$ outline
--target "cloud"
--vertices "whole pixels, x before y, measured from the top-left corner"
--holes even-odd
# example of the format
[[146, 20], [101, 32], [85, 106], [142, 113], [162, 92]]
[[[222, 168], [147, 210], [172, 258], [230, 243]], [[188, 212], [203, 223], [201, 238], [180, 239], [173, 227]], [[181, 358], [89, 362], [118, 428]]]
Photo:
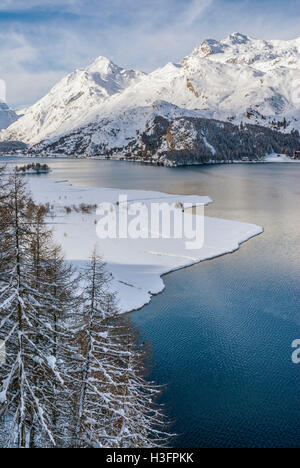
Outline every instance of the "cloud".
[[[59, 15], [51, 22], [51, 16], [38, 22], [32, 11], [32, 24], [28, 20], [21, 22], [19, 13], [15, 20], [11, 16], [8, 22], [4, 22], [0, 34], [0, 76], [6, 80], [8, 91], [8, 103], [19, 106], [26, 105], [42, 96], [60, 78], [75, 68], [86, 66], [99, 55], [105, 55], [124, 66], [140, 68], [149, 71], [169, 60], [178, 60], [183, 51], [182, 40], [178, 35], [189, 29], [196, 22], [213, 0], [196, 0], [184, 2], [176, 0], [165, 0], [163, 8], [160, 0], [144, 1], [140, 8], [135, 0], [96, 1], [84, 2], [80, 0], [59, 1]], [[26, 11], [41, 2], [32, 1], [22, 2], [5, 1], [5, 8], [2, 3], [0, 8], [17, 10], [25, 5]], [[76, 15], [71, 22], [65, 20], [61, 10], [62, 6], [66, 7]], [[43, 9], [47, 6], [53, 8], [58, 2], [54, 0], [43, 2]]]
[[49, 8], [58, 6], [65, 7], [65, 6], [70, 7], [74, 6], [79, 3], [83, 3], [76, 0], [43, 0], [43, 3], [39, 0], [2, 0], [0, 6], [0, 11], [8, 11], [6, 10], [15, 11], [22, 11], [34, 8]]
[[179, 61], [207, 37], [221, 39], [236, 30], [250, 35], [267, 39], [274, 38], [292, 38], [299, 35], [300, 12], [298, 7], [298, 0], [249, 0], [78, 0], [7, 0], [0, 0], [0, 76], [7, 82], [7, 98], [9, 103], [15, 106], [25, 105], [35, 101], [48, 91], [50, 87], [66, 74], [77, 68], [86, 66], [99, 55], [107, 56], [121, 66], [150, 71], [170, 61]]
[[29, 63], [37, 63], [41, 60], [39, 57], [40, 51], [26, 39], [24, 35], [19, 33], [13, 33], [6, 34], [1, 31], [0, 36], [0, 42], [2, 46], [0, 52], [0, 72], [5, 81], [7, 92], [6, 99], [8, 103], [23, 105], [31, 103], [44, 94], [64, 73], [50, 70], [45, 71], [37, 69], [30, 70]]
[[213, 1], [214, 0], [205, 0], [201, 2], [197, 1], [199, 0], [194, 0], [189, 4], [184, 12], [182, 21], [180, 22], [181, 26], [188, 27], [193, 26], [202, 16], [206, 9], [212, 5]]

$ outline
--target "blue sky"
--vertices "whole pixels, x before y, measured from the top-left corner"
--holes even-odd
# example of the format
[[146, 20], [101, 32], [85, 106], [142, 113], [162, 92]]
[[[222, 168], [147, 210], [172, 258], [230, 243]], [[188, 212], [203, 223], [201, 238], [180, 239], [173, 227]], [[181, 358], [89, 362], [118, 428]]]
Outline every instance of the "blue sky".
[[59, 79], [76, 68], [84, 67], [100, 55], [108, 56], [118, 65], [150, 71], [170, 61], [179, 61], [205, 38], [222, 39], [232, 32], [240, 32], [264, 39], [291, 39], [300, 36], [300, 0], [38, 0], [0, 0], [0, 77], [7, 82], [7, 100], [10, 105], [18, 107], [32, 103], [47, 92]]

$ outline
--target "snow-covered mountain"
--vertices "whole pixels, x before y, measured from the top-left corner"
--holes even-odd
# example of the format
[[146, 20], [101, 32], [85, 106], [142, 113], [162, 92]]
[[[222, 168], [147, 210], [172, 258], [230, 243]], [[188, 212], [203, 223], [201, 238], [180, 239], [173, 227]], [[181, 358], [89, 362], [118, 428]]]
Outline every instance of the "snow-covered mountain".
[[13, 110], [9, 108], [5, 102], [1, 101], [0, 102], [0, 130], [6, 128], [18, 119], [18, 118], [17, 114]]
[[87, 69], [77, 70], [65, 77], [51, 89], [49, 93], [34, 105], [24, 110], [18, 125], [12, 125], [5, 134], [6, 139], [20, 140], [29, 143], [34, 143], [49, 137], [64, 133], [95, 118], [102, 105], [113, 96], [121, 93], [124, 89], [140, 80], [145, 74], [132, 70], [127, 70], [119, 67], [105, 57], [98, 57]]
[[[36, 144], [46, 140], [50, 143], [65, 135], [78, 133], [90, 123], [95, 130], [94, 139], [98, 142], [103, 138], [103, 145], [109, 139], [112, 146], [122, 148], [121, 141], [126, 141], [138, 132], [144, 132], [151, 121], [141, 116], [156, 114], [167, 111], [172, 113], [195, 117], [211, 118], [238, 123], [256, 123], [276, 129], [288, 131], [300, 128], [300, 38], [288, 41], [270, 41], [258, 40], [238, 33], [234, 33], [222, 41], [206, 40], [179, 63], [171, 63], [148, 74], [120, 68], [107, 59], [100, 56], [91, 66], [84, 70], [77, 70], [63, 79], [40, 101], [24, 111], [24, 116], [0, 134], [1, 140], [20, 140], [30, 144]], [[111, 127], [109, 132], [103, 131], [103, 124]], [[157, 101], [167, 103], [156, 106]], [[118, 146], [116, 138], [117, 134], [119, 139]], [[85, 130], [82, 130], [83, 139]]]
[[47, 156], [60, 154], [81, 157], [100, 157], [108, 159], [117, 159], [141, 161], [173, 166], [219, 162], [227, 162], [248, 160], [255, 161], [262, 160], [266, 154], [281, 153], [292, 156], [300, 149], [300, 139], [298, 131], [282, 132], [263, 126], [250, 124], [237, 125], [227, 122], [199, 117], [198, 112], [184, 109], [163, 101], [156, 101], [152, 106], [136, 107], [127, 110], [121, 114], [104, 117], [98, 121], [76, 129], [60, 137], [33, 146], [29, 151], [38, 155]]
[[252, 66], [263, 71], [268, 71], [281, 66], [285, 67], [296, 68], [300, 68], [300, 37], [295, 40], [274, 40], [268, 41], [255, 39], [239, 33], [233, 33], [224, 40], [218, 41], [211, 39], [206, 40], [199, 46], [194, 49], [192, 55], [207, 58], [214, 61], [225, 63], [248, 65]]

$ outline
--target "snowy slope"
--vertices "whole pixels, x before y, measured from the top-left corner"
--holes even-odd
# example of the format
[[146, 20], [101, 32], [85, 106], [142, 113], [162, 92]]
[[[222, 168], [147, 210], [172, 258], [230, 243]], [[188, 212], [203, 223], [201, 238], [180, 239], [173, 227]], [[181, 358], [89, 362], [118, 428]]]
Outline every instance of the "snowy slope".
[[13, 110], [9, 108], [5, 102], [0, 101], [0, 130], [6, 128], [10, 125], [17, 120], [18, 116], [17, 115]]
[[234, 33], [222, 41], [206, 40], [179, 64], [169, 63], [147, 75], [139, 72], [122, 69], [103, 57], [98, 58], [87, 70], [78, 70], [65, 78], [52, 89], [49, 94], [36, 104], [25, 110], [25, 115], [0, 135], [0, 139], [8, 139], [21, 140], [34, 145], [46, 139], [56, 138], [92, 122], [99, 122], [106, 118], [119, 123], [123, 113], [131, 109], [149, 107], [151, 113], [155, 102], [164, 101], [180, 108], [184, 114], [192, 111], [201, 117], [229, 120], [235, 123], [243, 122], [254, 123], [286, 130], [300, 129], [300, 38], [290, 41], [265, 41], [251, 38], [238, 33]]
[[101, 110], [103, 103], [114, 95], [120, 93], [126, 88], [143, 77], [144, 73], [124, 69], [116, 65], [108, 59], [104, 57], [98, 57], [88, 68], [76, 70], [72, 73], [64, 78], [56, 85], [51, 90], [48, 94], [34, 105], [24, 110], [24, 116], [20, 118], [19, 123], [11, 126], [2, 139], [13, 139], [28, 142], [36, 142], [48, 137], [64, 133], [75, 127], [83, 124], [87, 121], [90, 121], [97, 112]]
[[197, 111], [183, 109], [164, 101], [156, 101], [152, 106], [136, 107], [131, 108], [119, 114], [113, 114], [47, 142], [43, 142], [31, 148], [30, 153], [45, 156], [60, 155], [82, 157], [95, 157], [141, 161], [176, 166], [184, 164], [200, 164], [204, 163], [242, 161], [248, 160], [255, 161], [263, 160], [265, 154], [278, 153], [284, 153], [292, 157], [296, 151], [300, 151], [300, 140], [298, 132], [280, 132], [267, 127], [249, 124], [240, 125], [213, 119], [201, 118]]
[[300, 69], [300, 37], [294, 40], [276, 40], [268, 41], [253, 38], [240, 33], [234, 33], [223, 40], [219, 41], [211, 39], [207, 39], [199, 46], [194, 49], [192, 56], [197, 56], [209, 59], [216, 62], [236, 64], [249, 65], [260, 70], [265, 71], [280, 67], [296, 68]]

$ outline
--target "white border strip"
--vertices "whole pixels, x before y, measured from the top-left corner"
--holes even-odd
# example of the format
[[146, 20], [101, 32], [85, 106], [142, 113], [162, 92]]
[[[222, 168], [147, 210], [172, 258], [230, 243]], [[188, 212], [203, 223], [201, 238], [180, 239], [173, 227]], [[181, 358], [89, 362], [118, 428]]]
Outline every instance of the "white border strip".
[[6, 84], [4, 80], [0, 79], [0, 101], [2, 101], [6, 102]]

